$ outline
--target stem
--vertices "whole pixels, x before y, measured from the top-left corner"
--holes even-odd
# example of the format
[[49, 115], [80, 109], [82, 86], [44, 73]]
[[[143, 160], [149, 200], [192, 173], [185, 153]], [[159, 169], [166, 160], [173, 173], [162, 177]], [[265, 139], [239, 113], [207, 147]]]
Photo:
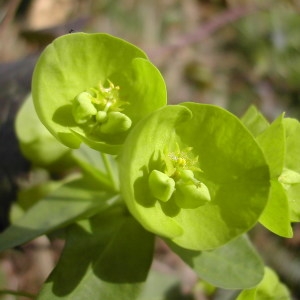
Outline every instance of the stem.
[[104, 153], [100, 152], [101, 156], [104, 163], [105, 168], [112, 184], [115, 189], [118, 190], [118, 186], [117, 182], [116, 174], [113, 169], [111, 163], [109, 162], [108, 155]]

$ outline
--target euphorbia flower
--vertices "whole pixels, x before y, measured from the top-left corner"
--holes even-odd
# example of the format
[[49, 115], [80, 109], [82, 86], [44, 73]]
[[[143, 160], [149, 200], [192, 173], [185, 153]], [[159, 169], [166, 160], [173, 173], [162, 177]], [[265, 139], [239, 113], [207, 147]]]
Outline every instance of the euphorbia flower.
[[126, 139], [123, 150], [120, 156], [120, 169], [121, 191], [131, 213], [146, 229], [163, 237], [168, 238], [182, 247], [195, 250], [203, 250], [212, 249], [222, 245], [249, 230], [257, 221], [267, 202], [269, 190], [269, 170], [262, 151], [253, 137], [239, 119], [223, 109], [210, 105], [187, 103], [181, 105], [163, 107], [142, 120], [132, 131]]
[[106, 34], [96, 34], [74, 33], [58, 38], [44, 50], [36, 66], [33, 77], [32, 90], [36, 110], [42, 122], [57, 139], [70, 148], [78, 148], [81, 142], [84, 142], [94, 149], [110, 153], [117, 153], [128, 133], [142, 117], [166, 104], [166, 89], [164, 81], [160, 73], [147, 58], [144, 52], [129, 43]]

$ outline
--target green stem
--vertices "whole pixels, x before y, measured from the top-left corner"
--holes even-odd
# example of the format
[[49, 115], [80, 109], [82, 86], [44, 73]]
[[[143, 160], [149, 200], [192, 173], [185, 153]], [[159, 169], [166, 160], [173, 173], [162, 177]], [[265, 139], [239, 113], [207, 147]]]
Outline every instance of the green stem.
[[113, 186], [116, 190], [118, 190], [118, 186], [117, 182], [116, 172], [114, 172], [114, 171], [110, 162], [109, 163], [108, 155], [104, 153], [100, 152], [106, 170], [111, 182], [112, 182]]

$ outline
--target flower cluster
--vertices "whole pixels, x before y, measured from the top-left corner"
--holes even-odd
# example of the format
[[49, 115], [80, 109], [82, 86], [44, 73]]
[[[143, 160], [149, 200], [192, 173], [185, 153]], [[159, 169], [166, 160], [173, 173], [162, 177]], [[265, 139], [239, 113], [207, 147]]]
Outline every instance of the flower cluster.
[[[124, 41], [106, 34], [93, 34], [75, 33], [58, 38], [42, 53], [34, 72], [32, 90], [35, 107], [40, 120], [59, 141], [69, 148], [78, 148], [82, 142], [100, 152], [118, 155], [120, 179], [120, 195], [125, 202], [130, 212], [148, 231], [170, 239], [175, 243], [185, 248], [196, 250], [203, 250], [216, 248], [245, 233], [259, 220], [271, 228], [275, 227], [263, 214], [270, 194], [275, 187], [270, 188], [270, 172], [285, 189], [284, 195], [296, 190], [294, 186], [299, 183], [299, 170], [284, 164], [283, 160], [284, 146], [276, 152], [281, 158], [273, 161], [282, 161], [280, 168], [265, 158], [269, 150], [264, 148], [265, 141], [269, 141], [275, 131], [284, 139], [283, 127], [281, 119], [268, 129], [269, 123], [265, 127], [265, 133], [257, 137], [245, 127], [252, 129], [253, 125], [239, 119], [224, 109], [210, 105], [195, 103], [184, 103], [172, 106], [168, 105], [165, 83], [159, 71], [149, 60], [143, 51]], [[291, 130], [295, 125], [290, 124]]]

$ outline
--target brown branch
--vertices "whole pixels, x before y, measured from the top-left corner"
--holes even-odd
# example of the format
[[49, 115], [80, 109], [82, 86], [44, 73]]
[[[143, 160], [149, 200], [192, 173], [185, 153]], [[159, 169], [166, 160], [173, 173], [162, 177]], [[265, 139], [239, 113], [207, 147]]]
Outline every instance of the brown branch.
[[10, 0], [12, 1], [7, 1], [7, 4], [5, 16], [2, 21], [0, 25], [0, 35], [4, 30], [5, 32], [6, 27], [11, 23], [15, 16], [17, 10], [20, 4], [21, 0]]
[[173, 54], [177, 51], [183, 48], [200, 42], [214, 33], [225, 26], [236, 21], [253, 13], [261, 10], [266, 9], [266, 7], [248, 6], [238, 7], [228, 10], [217, 15], [211, 20], [205, 23], [200, 25], [200, 27], [193, 32], [185, 35], [180, 38], [172, 44], [166, 45], [160, 48], [153, 51], [149, 51], [148, 53], [151, 59], [156, 60], [160, 59]]

